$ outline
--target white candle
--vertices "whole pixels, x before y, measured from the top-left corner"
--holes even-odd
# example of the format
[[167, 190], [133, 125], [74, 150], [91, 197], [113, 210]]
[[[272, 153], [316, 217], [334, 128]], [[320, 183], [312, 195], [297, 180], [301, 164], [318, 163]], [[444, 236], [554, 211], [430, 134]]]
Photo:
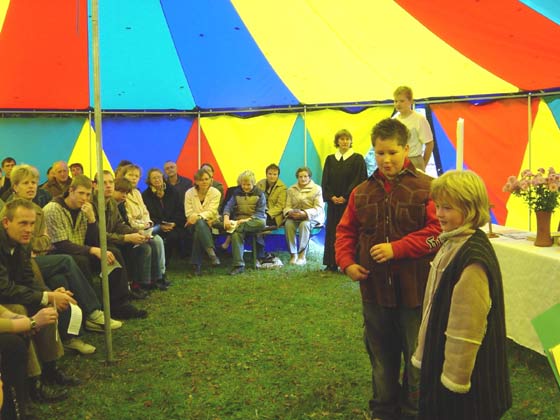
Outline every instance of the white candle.
[[459, 117], [457, 121], [456, 138], [456, 170], [463, 170], [463, 160], [464, 138], [464, 119]]

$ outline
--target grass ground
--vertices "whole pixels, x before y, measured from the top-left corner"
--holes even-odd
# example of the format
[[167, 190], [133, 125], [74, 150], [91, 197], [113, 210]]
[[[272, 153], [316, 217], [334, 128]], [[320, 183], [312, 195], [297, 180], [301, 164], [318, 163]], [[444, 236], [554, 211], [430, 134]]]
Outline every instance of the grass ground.
[[[307, 267], [285, 266], [275, 271], [251, 270], [233, 278], [229, 274], [227, 258], [224, 267], [206, 270], [201, 277], [190, 277], [188, 263], [174, 261], [169, 272], [173, 285], [168, 292], [154, 292], [148, 300], [139, 304], [149, 310], [149, 319], [129, 321], [112, 335], [116, 362], [106, 365], [104, 335], [88, 333], [84, 338], [99, 348], [93, 356], [66, 355], [61, 362], [66, 371], [84, 379], [84, 384], [72, 390], [68, 401], [48, 406], [37, 406], [37, 414], [51, 419], [244, 419], [368, 419], [367, 404], [371, 392], [369, 363], [361, 340], [362, 322], [358, 286], [343, 275], [322, 272], [319, 255], [312, 255]], [[505, 418], [509, 420], [544, 419], [560, 419], [560, 394], [545, 358], [510, 342], [509, 360], [515, 404]]]

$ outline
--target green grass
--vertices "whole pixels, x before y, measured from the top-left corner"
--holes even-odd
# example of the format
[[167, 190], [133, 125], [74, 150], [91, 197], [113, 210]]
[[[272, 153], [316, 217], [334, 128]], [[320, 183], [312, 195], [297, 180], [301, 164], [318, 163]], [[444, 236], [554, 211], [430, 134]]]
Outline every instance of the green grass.
[[[212, 269], [206, 268], [202, 277], [190, 277], [188, 264], [175, 260], [169, 273], [173, 285], [168, 292], [154, 292], [148, 300], [139, 304], [149, 310], [149, 319], [129, 321], [112, 335], [116, 362], [105, 364], [105, 343], [103, 334], [86, 333], [84, 340], [97, 346], [97, 352], [92, 356], [65, 355], [60, 364], [67, 371], [83, 379], [85, 384], [70, 390], [70, 398], [62, 403], [38, 406], [36, 414], [54, 419], [368, 419], [367, 407], [371, 392], [369, 363], [362, 341], [362, 318], [358, 286], [343, 275], [322, 272], [319, 254], [312, 254], [306, 268], [287, 266], [276, 270], [250, 270], [236, 277], [228, 276], [229, 266]], [[560, 419], [559, 392], [545, 357], [510, 343], [510, 363], [515, 404], [505, 419]]]

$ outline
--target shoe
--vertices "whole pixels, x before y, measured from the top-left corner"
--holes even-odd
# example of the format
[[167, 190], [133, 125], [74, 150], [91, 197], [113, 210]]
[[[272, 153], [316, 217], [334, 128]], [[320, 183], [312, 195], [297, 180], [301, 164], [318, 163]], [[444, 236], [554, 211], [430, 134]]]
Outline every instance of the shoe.
[[193, 271], [193, 275], [197, 276], [201, 276], [202, 274], [201, 269], [201, 265], [199, 264], [193, 264], [192, 267]]
[[155, 284], [155, 288], [158, 290], [163, 291], [167, 291], [170, 283], [167, 284], [160, 281], [157, 281]]
[[[86, 330], [90, 331], [99, 332], [104, 332], [104, 328], [105, 322], [104, 313], [100, 310], [96, 310], [90, 314], [90, 316], [86, 319], [85, 326]], [[122, 322], [117, 320], [111, 319], [110, 322], [110, 326], [111, 330], [115, 330], [122, 327]]]
[[126, 303], [116, 307], [111, 308], [112, 316], [117, 319], [142, 319], [148, 317], [148, 311], [139, 309], [129, 303]]
[[338, 272], [338, 266], [330, 265], [329, 265], [324, 268], [324, 271], [337, 272]]
[[292, 254], [291, 258], [290, 259], [289, 264], [293, 264], [293, 265], [297, 264], [298, 258], [297, 260], [297, 256], [296, 254]]
[[42, 377], [44, 383], [48, 385], [74, 386], [81, 385], [82, 381], [76, 377], [71, 376], [65, 374], [60, 368], [56, 368], [51, 372], [43, 372]]
[[71, 339], [63, 343], [64, 349], [68, 350], [72, 350], [76, 351], [81, 354], [91, 354], [97, 351], [95, 347], [91, 345], [86, 343], [78, 338], [71, 338]]
[[157, 287], [155, 282], [152, 282], [147, 284], [143, 283], [139, 284], [140, 289], [144, 291], [149, 292], [156, 289]]
[[222, 263], [221, 262], [218, 257], [214, 255], [215, 256], [210, 256], [211, 265], [214, 266], [218, 266]]
[[237, 267], [233, 267], [230, 273], [232, 276], [244, 273], [245, 269], [245, 267], [243, 266], [239, 266]]
[[306, 265], [306, 259], [305, 257], [301, 257], [299, 258], [298, 258], [295, 264], [301, 266]]
[[44, 383], [39, 378], [29, 381], [29, 395], [32, 401], [39, 403], [50, 403], [62, 401], [68, 398], [68, 394], [66, 389], [56, 388], [50, 386]]
[[129, 293], [130, 298], [134, 300], [143, 300], [149, 298], [149, 293], [145, 290], [140, 289], [142, 288], [132, 288]]

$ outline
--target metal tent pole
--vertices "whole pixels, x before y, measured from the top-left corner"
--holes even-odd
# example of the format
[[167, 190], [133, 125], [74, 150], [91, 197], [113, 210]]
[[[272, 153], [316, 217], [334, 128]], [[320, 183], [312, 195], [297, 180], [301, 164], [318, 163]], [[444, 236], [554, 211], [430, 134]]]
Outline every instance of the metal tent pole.
[[106, 358], [107, 362], [114, 362], [112, 343], [112, 334], [110, 326], [110, 304], [107, 259], [107, 242], [105, 210], [105, 199], [103, 191], [104, 182], [103, 171], [102, 127], [101, 97], [100, 90], [99, 36], [99, 25], [98, 0], [91, 0], [92, 24], [91, 23], [92, 32], [93, 85], [94, 95], [94, 117], [96, 136], [97, 173], [98, 197], [98, 221], [99, 225], [101, 254], [102, 284], [103, 303], [105, 322]]

